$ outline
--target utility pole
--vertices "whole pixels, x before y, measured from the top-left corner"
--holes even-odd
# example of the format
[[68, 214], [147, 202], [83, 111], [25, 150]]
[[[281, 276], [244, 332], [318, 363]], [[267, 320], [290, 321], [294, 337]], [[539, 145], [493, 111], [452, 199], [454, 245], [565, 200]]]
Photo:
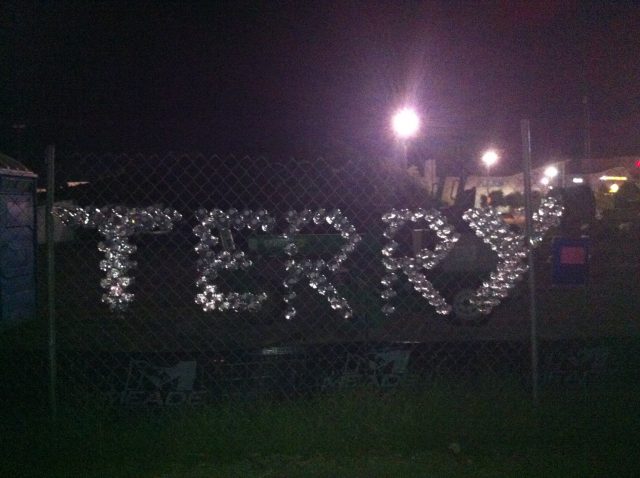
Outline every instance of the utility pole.
[[590, 44], [589, 39], [589, 7], [588, 2], [582, 2], [579, 7], [578, 24], [577, 32], [581, 58], [581, 74], [582, 98], [582, 114], [583, 152], [581, 164], [582, 173], [592, 173], [591, 162], [591, 105], [588, 69], [588, 52]]
[[521, 130], [523, 157], [523, 175], [525, 207], [525, 241], [527, 245], [529, 290], [530, 335], [531, 359], [532, 397], [533, 404], [537, 406], [539, 403], [539, 362], [538, 339], [538, 328], [536, 294], [535, 265], [533, 247], [531, 241], [533, 234], [533, 207], [531, 181], [531, 144], [530, 121], [524, 118], [521, 122]]
[[47, 170], [47, 190], [45, 223], [47, 250], [47, 282], [48, 290], [47, 294], [48, 308], [49, 333], [48, 340], [49, 364], [49, 396], [51, 419], [55, 423], [57, 419], [57, 356], [56, 333], [55, 295], [54, 226], [53, 209], [54, 205], [55, 177], [55, 146], [50, 145], [46, 148], [45, 159]]
[[591, 125], [590, 110], [589, 97], [585, 94], [582, 99], [583, 109], [583, 162], [582, 172], [591, 172]]

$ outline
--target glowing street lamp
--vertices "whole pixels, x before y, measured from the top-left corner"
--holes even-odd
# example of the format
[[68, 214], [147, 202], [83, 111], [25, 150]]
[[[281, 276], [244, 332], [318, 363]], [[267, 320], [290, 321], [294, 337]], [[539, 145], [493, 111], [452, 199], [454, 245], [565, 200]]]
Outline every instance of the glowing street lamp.
[[488, 173], [490, 169], [490, 168], [497, 163], [499, 157], [496, 151], [492, 150], [489, 150], [484, 153], [482, 157], [482, 161], [485, 165], [487, 168]]
[[559, 171], [557, 167], [553, 165], [546, 167], [543, 173], [543, 177], [541, 178], [540, 183], [545, 186], [550, 186], [558, 175]]
[[397, 111], [393, 116], [391, 125], [395, 135], [401, 141], [403, 149], [403, 167], [406, 169], [408, 165], [408, 143], [410, 139], [416, 136], [420, 126], [420, 119], [416, 112], [410, 108], [406, 107]]
[[398, 138], [404, 140], [414, 137], [419, 129], [420, 125], [420, 121], [416, 112], [410, 108], [402, 108], [393, 115], [392, 122], [392, 128]]
[[[489, 176], [491, 167], [497, 163], [499, 159], [498, 153], [494, 150], [488, 150], [483, 154], [481, 159], [485, 166], [487, 170], [487, 176]], [[490, 184], [487, 178], [487, 198], [489, 198], [490, 192]]]
[[552, 165], [553, 166], [548, 166], [544, 171], [544, 176], [549, 178], [550, 180], [556, 177], [559, 173], [559, 172], [557, 167]]

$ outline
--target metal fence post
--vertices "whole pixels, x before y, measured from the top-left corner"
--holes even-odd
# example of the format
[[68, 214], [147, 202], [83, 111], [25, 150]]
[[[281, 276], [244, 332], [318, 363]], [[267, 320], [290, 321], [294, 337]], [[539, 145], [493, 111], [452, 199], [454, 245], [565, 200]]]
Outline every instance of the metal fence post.
[[539, 374], [538, 367], [539, 363], [538, 348], [537, 313], [536, 306], [536, 292], [534, 254], [531, 244], [531, 238], [533, 234], [533, 209], [531, 193], [531, 148], [530, 125], [529, 120], [521, 120], [521, 131], [523, 154], [523, 169], [524, 191], [526, 225], [525, 236], [525, 241], [528, 247], [528, 261], [529, 273], [528, 277], [529, 291], [529, 308], [531, 329], [530, 331], [531, 351], [532, 397], [534, 405], [539, 404]]
[[54, 218], [52, 213], [53, 209], [55, 189], [55, 146], [49, 145], [46, 149], [45, 157], [47, 168], [47, 189], [45, 223], [47, 250], [47, 279], [48, 323], [49, 327], [48, 332], [49, 384], [49, 401], [51, 417], [54, 422], [57, 418], [57, 368], [56, 345], [55, 289], [55, 269], [54, 246]]

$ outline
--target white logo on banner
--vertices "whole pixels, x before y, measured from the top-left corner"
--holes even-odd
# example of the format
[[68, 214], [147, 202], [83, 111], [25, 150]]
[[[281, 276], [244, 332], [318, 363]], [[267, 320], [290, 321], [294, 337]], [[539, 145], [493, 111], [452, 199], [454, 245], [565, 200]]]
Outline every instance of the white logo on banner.
[[194, 387], [197, 366], [196, 361], [182, 361], [171, 367], [164, 367], [156, 366], [145, 360], [131, 360], [125, 389], [120, 396], [120, 403], [129, 406], [160, 406], [195, 405], [203, 403], [206, 391], [195, 391]]

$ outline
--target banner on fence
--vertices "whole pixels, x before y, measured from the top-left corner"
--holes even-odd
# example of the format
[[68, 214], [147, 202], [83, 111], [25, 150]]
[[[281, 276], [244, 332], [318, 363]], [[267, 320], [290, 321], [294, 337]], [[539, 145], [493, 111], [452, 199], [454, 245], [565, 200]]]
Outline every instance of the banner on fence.
[[131, 360], [124, 391], [120, 394], [119, 401], [121, 405], [130, 406], [146, 406], [161, 407], [183, 405], [193, 406], [203, 403], [207, 392], [203, 390], [194, 390], [197, 365], [196, 361], [181, 361], [170, 367], [158, 366], [147, 360]]

